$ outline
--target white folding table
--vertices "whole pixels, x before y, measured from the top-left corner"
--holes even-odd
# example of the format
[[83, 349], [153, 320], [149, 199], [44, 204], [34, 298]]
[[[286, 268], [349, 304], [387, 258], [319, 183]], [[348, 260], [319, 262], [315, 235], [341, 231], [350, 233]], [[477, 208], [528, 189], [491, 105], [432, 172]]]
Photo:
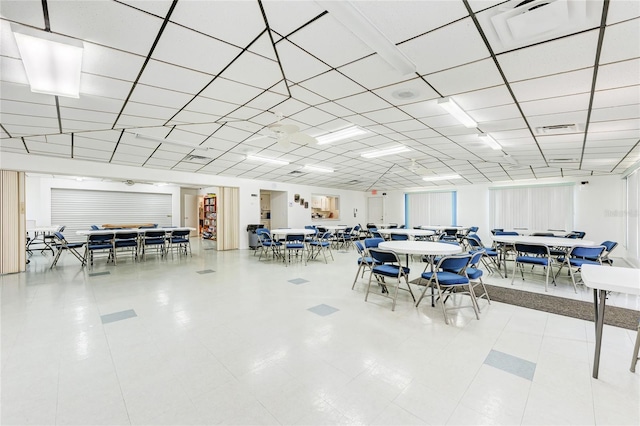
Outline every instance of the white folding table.
[[596, 341], [593, 371], [593, 377], [598, 378], [602, 336], [604, 320], [606, 299], [606, 294], [610, 291], [635, 295], [640, 295], [640, 269], [627, 268], [608, 266], [584, 264], [581, 269], [582, 271], [582, 278], [586, 286], [593, 289], [594, 299], [594, 308]]

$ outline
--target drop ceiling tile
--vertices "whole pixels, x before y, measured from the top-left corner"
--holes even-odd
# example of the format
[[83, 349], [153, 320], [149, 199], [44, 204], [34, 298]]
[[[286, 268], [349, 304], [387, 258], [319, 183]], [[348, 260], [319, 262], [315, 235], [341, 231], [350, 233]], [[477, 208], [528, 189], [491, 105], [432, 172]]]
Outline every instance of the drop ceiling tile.
[[[289, 37], [290, 41], [299, 46], [320, 60], [332, 67], [338, 67], [373, 53], [372, 49], [365, 44], [352, 33], [328, 13], [298, 31]], [[339, 50], [334, 47], [340, 46]]]
[[91, 148], [87, 148], [79, 147], [74, 143], [73, 158], [78, 159], [84, 159], [92, 161], [108, 161], [111, 157], [111, 151], [104, 151], [96, 150]]
[[247, 107], [240, 107], [235, 110], [230, 112], [226, 115], [222, 121], [235, 123], [238, 122], [242, 123], [246, 120], [250, 120], [259, 115], [264, 111], [253, 108]]
[[330, 100], [333, 100], [345, 97], [365, 91], [362, 87], [336, 71], [331, 71], [301, 83], [301, 86], [309, 90]]
[[70, 2], [58, 1], [47, 4], [52, 31], [124, 51], [146, 56], [149, 52], [162, 23], [161, 19], [115, 2]]
[[33, 153], [59, 154], [65, 156], [70, 157], [71, 149], [70, 142], [63, 144], [58, 144], [42, 142], [34, 140], [26, 139], [25, 142], [30, 152]]
[[[503, 84], [503, 80], [492, 59], [485, 59], [479, 61], [460, 66], [450, 69], [427, 75], [424, 78], [443, 96], [450, 96], [462, 93], [493, 87]], [[438, 97], [435, 91], [431, 97], [432, 98]]]
[[[221, 117], [238, 108], [237, 105], [226, 102], [203, 97], [201, 96], [196, 96], [189, 104], [185, 106], [185, 110], [191, 112], [203, 114], [210, 116]], [[176, 120], [181, 121], [177, 116]], [[186, 120], [187, 122], [191, 122], [190, 120]], [[208, 121], [214, 121], [213, 119]]]
[[514, 93], [519, 102], [563, 96], [590, 92], [593, 73], [592, 68], [575, 71], [513, 83], [511, 86]]
[[498, 61], [508, 81], [513, 82], [524, 80], [586, 68], [593, 67], [599, 31], [593, 30], [585, 33], [575, 35], [513, 51], [498, 55]]
[[171, 16], [172, 21], [206, 34], [228, 42], [240, 47], [246, 46], [265, 29], [265, 22], [259, 4], [252, 2], [225, 2], [215, 1], [213, 2], [179, 2]]
[[56, 106], [52, 104], [47, 105], [45, 104], [36, 104], [3, 99], [0, 102], [0, 111], [11, 111], [12, 115], [29, 117], [30, 115], [34, 118], [40, 117], [51, 118], [57, 118]]
[[417, 65], [417, 72], [422, 75], [432, 73], [489, 57], [489, 53], [471, 19], [466, 18], [401, 44], [398, 47], [405, 55]]
[[399, 109], [395, 108], [387, 108], [387, 109], [370, 112], [362, 115], [376, 122], [381, 123], [390, 123], [399, 121], [403, 121], [412, 118]]
[[[440, 2], [356, 2], [356, 6], [392, 43], [398, 43], [430, 31], [467, 16], [468, 12], [462, 3], [455, 2], [447, 4]], [[420, 19], [414, 18], [420, 15]]]
[[146, 163], [145, 166], [149, 166], [167, 168], [171, 168], [175, 166], [178, 160], [168, 160], [157, 158], [149, 158]]
[[[589, 132], [611, 132], [629, 130], [634, 130], [636, 131], [640, 130], [640, 121], [636, 119], [629, 120], [620, 120], [604, 122], [599, 122], [591, 123], [589, 128]], [[640, 133], [636, 132], [636, 134], [640, 135]]]
[[51, 105], [55, 105], [55, 100], [52, 96], [31, 92], [29, 86], [21, 84], [17, 84], [4, 81], [0, 81], [0, 98], [7, 100], [14, 100], [24, 102]]
[[334, 101], [338, 104], [352, 111], [359, 113], [364, 113], [377, 110], [388, 108], [389, 104], [378, 96], [368, 91]]
[[[236, 57], [242, 50], [205, 35], [174, 24], [170, 22], [166, 27], [153, 53], [153, 59], [156, 59], [206, 73], [216, 75]], [[184, 46], [190, 46], [186, 50]]]
[[590, 95], [589, 93], [581, 93], [583, 94], [572, 95], [547, 99], [543, 99], [525, 102], [521, 102], [520, 105], [524, 113], [528, 116], [543, 115], [548, 114], [563, 113], [575, 111], [586, 111], [589, 105]]
[[[129, 101], [123, 111], [123, 114], [134, 116], [159, 119], [165, 121], [169, 120], [172, 116], [178, 112], [178, 110], [174, 108], [169, 108], [130, 101]], [[113, 118], [112, 123], [114, 122], [116, 117]]]
[[285, 40], [276, 45], [285, 76], [289, 80], [295, 82], [300, 82], [330, 70], [329, 66], [310, 55], [295, 45]]
[[593, 108], [601, 108], [624, 105], [640, 105], [640, 85], [634, 85], [636, 86], [623, 87], [623, 88], [598, 91], [594, 92]]
[[139, 81], [139, 83], [190, 94], [196, 94], [206, 86], [212, 79], [211, 75], [195, 71], [154, 60], [150, 60], [147, 65]]
[[329, 100], [325, 98], [315, 93], [314, 93], [299, 85], [290, 86], [291, 95], [296, 99], [301, 102], [305, 103], [312, 106], [325, 103]]
[[74, 135], [74, 149], [79, 148], [85, 149], [89, 151], [102, 151], [111, 153], [115, 147], [116, 143], [108, 141], [92, 139], [84, 137], [80, 135]]
[[439, 98], [441, 97], [420, 78], [416, 78], [411, 80], [374, 90], [376, 94], [388, 102], [393, 105], [401, 105], [429, 100]]
[[607, 17], [607, 25], [611, 25], [618, 22], [627, 20], [631, 18], [635, 18], [640, 17], [640, 4], [632, 1], [628, 2], [616, 2], [610, 3], [608, 12]]
[[208, 147], [215, 148], [216, 150], [225, 151], [229, 150], [233, 148], [237, 145], [237, 142], [230, 141], [218, 138], [214, 136], [207, 139], [204, 145]]
[[84, 47], [82, 67], [82, 72], [91, 74], [120, 79], [132, 82], [136, 79], [145, 61], [145, 55], [138, 55], [107, 47], [92, 43], [85, 42]]
[[66, 107], [70, 110], [76, 110], [81, 111], [85, 110], [91, 112], [100, 112], [116, 114], [121, 110], [124, 102], [123, 100], [107, 98], [97, 96], [85, 95], [83, 94], [80, 98], [76, 99], [73, 98], [59, 97], [59, 104], [61, 108]]
[[247, 103], [248, 107], [254, 108], [265, 111], [273, 108], [277, 110], [277, 106], [287, 100], [287, 96], [267, 91]]
[[600, 59], [600, 64], [605, 64], [640, 57], [640, 17], [632, 20], [607, 27], [605, 32]]
[[11, 151], [12, 152], [19, 152], [26, 153], [24, 145], [21, 139], [17, 138], [8, 139], [4, 138], [0, 140], [0, 151], [7, 152]]
[[29, 84], [24, 67], [21, 60], [17, 58], [12, 58], [4, 56], [0, 56], [0, 69], [3, 81], [17, 84], [22, 85], [27, 85]]
[[290, 116], [290, 118], [306, 124], [310, 126], [314, 126], [318, 125], [334, 120], [335, 118], [334, 116], [323, 111], [317, 108], [310, 107], [300, 112]]
[[43, 11], [41, 3], [37, 2], [26, 2], [22, 0], [11, 0], [7, 1], [3, 0], [2, 5], [2, 17], [15, 22], [35, 27], [36, 28], [44, 28], [45, 23]]
[[267, 90], [280, 81], [284, 79], [282, 72], [278, 63], [247, 51], [245, 51], [227, 68], [223, 71], [221, 75], [230, 80]]
[[116, 99], [120, 99], [124, 100], [129, 94], [133, 85], [131, 82], [84, 73], [81, 74], [80, 94], [81, 96], [90, 95]]
[[592, 122], [599, 122], [604, 121], [625, 119], [640, 118], [640, 107], [637, 105], [625, 105], [625, 106], [602, 108], [593, 109], [592, 111], [591, 118]]
[[172, 0], [119, 0], [120, 2], [131, 6], [148, 12], [160, 17], [164, 18], [168, 12], [170, 7], [172, 3]]
[[122, 114], [116, 123], [115, 128], [140, 127], [149, 127], [160, 126], [164, 124], [166, 120], [161, 120], [130, 115]]
[[612, 89], [620, 87], [638, 85], [638, 72], [640, 69], [640, 58], [600, 66], [598, 70], [598, 75], [596, 85], [596, 90]]
[[415, 75], [403, 75], [398, 71], [387, 63], [382, 57], [377, 54], [373, 54], [357, 61], [348, 64], [339, 68], [340, 72], [362, 85], [368, 89], [374, 89], [412, 79]]

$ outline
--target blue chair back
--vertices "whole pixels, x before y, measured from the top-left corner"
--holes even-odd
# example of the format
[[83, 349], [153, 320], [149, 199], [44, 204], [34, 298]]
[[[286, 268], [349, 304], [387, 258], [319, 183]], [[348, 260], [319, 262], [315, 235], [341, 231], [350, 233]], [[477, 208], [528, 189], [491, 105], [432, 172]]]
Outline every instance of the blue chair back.
[[90, 228], [92, 230], [99, 230], [100, 228], [96, 225], [91, 225]]
[[499, 236], [518, 236], [519, 234], [518, 232], [512, 231], [496, 231], [494, 234], [494, 235]]
[[575, 258], [581, 258], [596, 259], [602, 255], [606, 248], [605, 246], [574, 246], [570, 253], [570, 257]]
[[486, 250], [483, 249], [479, 250], [471, 251], [470, 253], [472, 256], [469, 262], [469, 266], [474, 266], [478, 265], [481, 260], [482, 256], [484, 255], [485, 251]]
[[364, 240], [364, 245], [367, 249], [370, 248], [377, 248], [380, 243], [385, 241], [384, 240], [383, 238], [367, 238], [365, 239]]
[[526, 253], [538, 255], [549, 256], [549, 249], [546, 245], [524, 244], [516, 243], [515, 246], [516, 251]]
[[611, 252], [618, 244], [617, 242], [609, 241], [608, 240], [601, 243], [601, 245], [605, 247], [607, 252]]
[[502, 228], [495, 228], [490, 231], [493, 235], [496, 235], [497, 232], [502, 232], [505, 230]]
[[286, 235], [286, 241], [289, 242], [304, 242], [305, 240], [305, 238], [304, 234], [290, 234]]
[[363, 244], [359, 241], [355, 241], [354, 244], [355, 245], [358, 252], [358, 253], [362, 255], [363, 254], [365, 249], [364, 248]]
[[109, 233], [105, 234], [100, 234], [90, 235], [88, 239], [89, 239], [90, 242], [100, 242], [109, 241], [113, 239], [114, 233]]
[[369, 251], [370, 256], [376, 261], [380, 263], [400, 263], [396, 253], [389, 251], [383, 250], [376, 247], [371, 247]]
[[475, 234], [471, 234], [467, 236], [467, 240], [468, 242], [470, 247], [474, 249], [479, 249], [483, 248], [483, 244], [481, 242], [479, 237]]
[[475, 226], [473, 226], [469, 228], [469, 233], [476, 233], [479, 229], [479, 227]]
[[437, 266], [437, 269], [441, 269], [445, 271], [453, 272], [458, 273], [463, 270], [466, 269], [470, 262], [472, 256], [468, 254], [463, 255], [445, 256], [440, 260]]
[[396, 241], [405, 241], [409, 239], [408, 235], [406, 234], [401, 234], [391, 233], [390, 238], [391, 240]]

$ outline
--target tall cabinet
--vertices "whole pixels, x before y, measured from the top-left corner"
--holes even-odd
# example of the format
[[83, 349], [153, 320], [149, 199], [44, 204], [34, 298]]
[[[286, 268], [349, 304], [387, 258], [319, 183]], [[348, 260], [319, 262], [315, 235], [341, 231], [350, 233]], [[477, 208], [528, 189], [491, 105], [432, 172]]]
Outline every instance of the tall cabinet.
[[216, 194], [208, 194], [203, 198], [204, 205], [203, 216], [203, 237], [211, 239], [216, 241], [217, 235], [217, 201]]

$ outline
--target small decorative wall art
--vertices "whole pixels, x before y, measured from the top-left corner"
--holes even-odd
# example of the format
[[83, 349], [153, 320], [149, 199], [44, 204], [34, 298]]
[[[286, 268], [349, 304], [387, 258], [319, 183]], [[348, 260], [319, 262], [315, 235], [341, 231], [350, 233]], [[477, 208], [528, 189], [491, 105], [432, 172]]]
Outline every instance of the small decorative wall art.
[[294, 197], [294, 202], [296, 202], [296, 203], [300, 201], [300, 196], [299, 194], [295, 194]]
[[308, 209], [309, 208], [309, 204], [310, 203], [306, 202], [304, 204], [305, 209]]
[[305, 202], [303, 198], [300, 198], [300, 204], [301, 206], [304, 205]]

